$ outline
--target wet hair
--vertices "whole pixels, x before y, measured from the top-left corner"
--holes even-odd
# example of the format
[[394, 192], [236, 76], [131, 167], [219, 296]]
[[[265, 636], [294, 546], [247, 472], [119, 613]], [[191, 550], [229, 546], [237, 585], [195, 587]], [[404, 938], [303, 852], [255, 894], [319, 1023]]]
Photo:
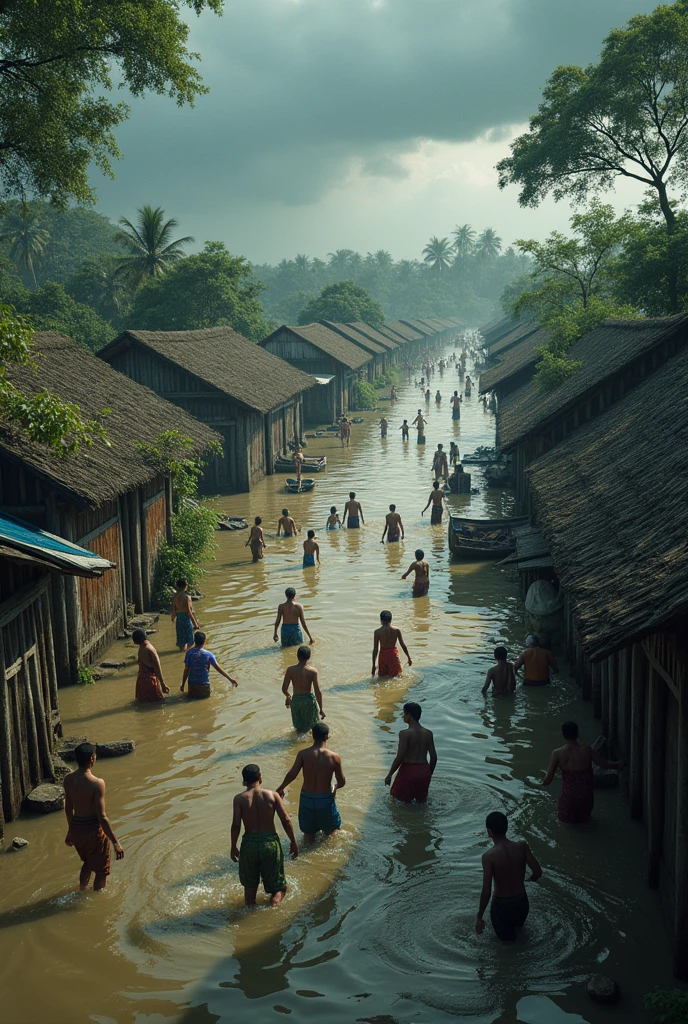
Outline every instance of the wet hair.
[[311, 649], [306, 645], [300, 645], [297, 651], [297, 656], [300, 661], [306, 661], [310, 659], [311, 655]]
[[433, 483], [433, 487], [436, 489], [440, 488], [439, 487], [439, 482], [438, 480], [434, 480]]
[[390, 511], [394, 512], [396, 509], [396, 505], [394, 504], [390, 504], [389, 507]]
[[315, 531], [311, 529], [312, 530], [308, 530], [307, 535], [309, 539], [311, 539], [315, 537]]
[[288, 508], [283, 508], [282, 510], [282, 514], [283, 516], [287, 516], [289, 515], [289, 511]]
[[86, 767], [90, 764], [91, 759], [96, 753], [96, 746], [88, 742], [82, 742], [75, 747], [74, 754], [76, 762], [79, 767]]
[[442, 443], [438, 443], [438, 449], [441, 450], [443, 449], [443, 445]]
[[579, 728], [576, 722], [571, 721], [567, 721], [562, 724], [561, 729], [562, 735], [565, 739], [577, 739], [579, 735]]
[[329, 726], [324, 723], [319, 722], [313, 726], [311, 731], [314, 740], [326, 740], [329, 735]]
[[254, 521], [255, 525], [259, 525], [262, 523], [262, 519], [260, 516], [256, 516]]
[[382, 622], [389, 623], [391, 622], [393, 617], [391, 612], [387, 610], [383, 610], [380, 614], [380, 619]]
[[337, 513], [337, 509], [336, 506], [332, 506], [330, 509], [330, 514], [333, 515]]
[[418, 703], [412, 702], [408, 702], [403, 705], [403, 711], [410, 716], [416, 721], [420, 720], [422, 713], [421, 707]]
[[296, 592], [294, 588], [292, 587], [288, 587], [285, 591], [285, 596], [288, 598], [293, 598], [296, 596]]
[[184, 579], [178, 579], [175, 584], [177, 589], [180, 590], [184, 588], [188, 585], [186, 580]]
[[249, 784], [254, 783], [259, 781], [261, 774], [260, 767], [256, 764], [252, 763], [245, 766], [242, 770], [242, 778], [245, 784]]
[[486, 819], [486, 827], [495, 834], [501, 836], [505, 836], [508, 828], [508, 820], [505, 814], [499, 811], [489, 813]]
[[458, 396], [458, 392], [456, 389], [454, 392], [454, 396]]
[[416, 560], [421, 561], [424, 557], [424, 551], [421, 549], [416, 549], [415, 554], [415, 556]]
[[404, 419], [403, 422], [406, 423], [407, 423], [407, 419]]
[[528, 646], [539, 645], [541, 640], [537, 634], [529, 634], [527, 638], [526, 637], [526, 642]]
[[132, 641], [136, 644], [140, 644], [146, 641], [146, 632], [142, 629], [135, 629], [132, 634]]
[[352, 499], [356, 497], [355, 492], [351, 491], [350, 493], [349, 491], [349, 497]]
[[194, 642], [197, 647], [201, 647], [206, 641], [207, 637], [205, 632], [199, 630], [194, 633]]
[[502, 646], [498, 646], [494, 651], [494, 658], [497, 660], [506, 660], [508, 656], [508, 652], [506, 647]]

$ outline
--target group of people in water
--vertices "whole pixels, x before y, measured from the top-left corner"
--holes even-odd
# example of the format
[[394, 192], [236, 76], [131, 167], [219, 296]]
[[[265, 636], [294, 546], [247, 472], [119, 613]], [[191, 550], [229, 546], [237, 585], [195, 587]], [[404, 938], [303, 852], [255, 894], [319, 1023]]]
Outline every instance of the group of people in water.
[[[282, 846], [274, 826], [277, 816], [288, 838], [292, 859], [299, 855], [299, 847], [284, 799], [286, 788], [302, 775], [297, 822], [307, 844], [320, 832], [329, 837], [343, 825], [336, 798], [346, 782], [341, 756], [328, 747], [329, 731], [318, 672], [311, 662], [311, 646], [315, 641], [293, 587], [287, 587], [284, 600], [277, 608], [272, 641], [296, 650], [296, 662], [285, 670], [281, 689], [297, 735], [310, 734], [312, 742], [298, 751], [293, 764], [276, 789], [265, 788], [259, 765], [249, 763], [242, 768], [243, 791], [234, 797], [231, 830], [231, 859], [238, 862], [247, 907], [255, 904], [261, 881], [272, 907], [280, 904], [287, 888]], [[543, 873], [528, 844], [507, 839], [508, 818], [499, 810], [488, 815], [485, 826], [493, 846], [482, 858], [483, 882], [474, 930], [481, 935], [488, 904], [495, 933], [501, 940], [512, 941], [530, 911], [524, 880], [530, 867], [530, 881], [537, 881]], [[94, 890], [104, 889], [110, 869], [110, 843], [118, 860], [125, 856], [105, 811], [105, 783], [93, 774], [96, 752], [90, 743], [81, 743], [75, 750], [77, 769], [65, 778], [67, 842], [81, 857], [80, 887], [86, 890], [94, 873]], [[622, 768], [624, 762], [608, 762], [593, 748], [579, 743], [577, 723], [565, 722], [562, 727], [564, 745], [554, 750], [542, 785], [549, 786], [558, 770], [564, 779], [558, 807], [559, 821], [572, 824], [587, 821], [593, 808], [593, 763], [605, 768]], [[432, 732], [421, 724], [422, 706], [413, 701], [403, 704], [404, 730], [399, 734], [397, 753], [384, 780], [393, 797], [405, 803], [425, 804], [438, 759]], [[224, 677], [233, 688], [239, 685], [206, 647], [206, 635], [200, 628], [186, 580], [178, 579], [171, 607], [177, 646], [184, 658], [180, 690], [191, 699], [207, 699], [211, 694], [210, 670]], [[532, 635], [514, 663], [503, 645], [494, 649], [495, 664], [487, 671], [481, 694], [506, 698], [515, 691], [518, 673], [524, 669], [524, 687], [547, 685], [558, 668], [555, 657]], [[386, 678], [402, 675], [401, 649], [409, 667], [414, 663], [406, 643], [389, 610], [383, 610], [373, 636], [371, 674]], [[163, 702], [170, 691], [164, 680], [159, 655], [144, 630], [136, 629], [131, 637], [138, 650], [137, 701]], [[439, 483], [448, 476], [448, 464], [459, 462], [458, 449], [453, 441], [448, 458], [440, 444], [432, 464], [436, 478], [423, 513], [432, 505], [432, 523], [441, 523], [446, 493]], [[327, 530], [356, 529], [365, 525], [363, 510], [353, 490], [345, 504], [342, 519], [333, 505], [325, 525]], [[424, 597], [429, 591], [430, 567], [421, 548], [401, 579], [413, 576], [413, 597]], [[405, 527], [395, 504], [390, 504], [380, 542], [394, 543], [404, 539]], [[261, 518], [257, 516], [247, 541], [256, 562], [262, 558], [265, 544]], [[304, 568], [320, 563], [320, 551], [314, 530], [308, 530], [304, 544]], [[299, 530], [287, 507], [277, 523], [277, 536], [295, 537]], [[452, 417], [460, 418], [460, 397], [455, 391]], [[425, 422], [420, 410], [415, 424], [420, 435]], [[421, 387], [434, 369], [428, 364]]]

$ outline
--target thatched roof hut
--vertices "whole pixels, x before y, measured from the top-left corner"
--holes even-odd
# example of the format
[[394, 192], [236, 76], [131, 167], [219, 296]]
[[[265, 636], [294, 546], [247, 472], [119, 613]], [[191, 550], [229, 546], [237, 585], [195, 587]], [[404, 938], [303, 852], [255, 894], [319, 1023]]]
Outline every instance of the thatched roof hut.
[[561, 584], [573, 606], [585, 653], [595, 660], [657, 630], [688, 610], [688, 351], [684, 349], [611, 408], [531, 465], [529, 471], [538, 521], [547, 540]]
[[528, 376], [532, 377], [539, 357], [538, 352], [539, 348], [547, 345], [551, 333], [546, 328], [538, 328], [533, 324], [533, 329], [528, 331], [520, 340], [501, 355], [498, 364], [481, 372], [478, 392], [497, 391], [500, 397], [519, 386], [527, 382]]

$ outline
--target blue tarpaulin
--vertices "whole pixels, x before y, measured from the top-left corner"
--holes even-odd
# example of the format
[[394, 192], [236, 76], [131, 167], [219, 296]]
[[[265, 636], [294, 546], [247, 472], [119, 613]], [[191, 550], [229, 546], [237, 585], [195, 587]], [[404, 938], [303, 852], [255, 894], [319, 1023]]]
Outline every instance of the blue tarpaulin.
[[104, 571], [115, 567], [113, 563], [88, 550], [15, 517], [5, 514], [0, 514], [0, 544], [8, 554], [13, 551], [25, 556], [30, 556], [47, 565], [71, 574], [87, 576], [102, 576]]

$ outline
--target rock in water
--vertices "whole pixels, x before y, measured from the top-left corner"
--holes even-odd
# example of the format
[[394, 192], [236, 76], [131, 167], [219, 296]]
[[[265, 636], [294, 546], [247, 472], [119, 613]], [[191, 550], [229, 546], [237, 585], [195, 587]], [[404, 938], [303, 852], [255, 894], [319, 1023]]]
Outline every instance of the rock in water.
[[135, 742], [131, 740], [122, 740], [96, 744], [96, 750], [97, 756], [102, 758], [117, 757], [133, 752], [135, 748]]
[[590, 976], [587, 986], [587, 991], [590, 998], [599, 1003], [607, 1005], [612, 1005], [618, 1002], [620, 995], [620, 990], [618, 984], [612, 979], [600, 974]]
[[72, 737], [63, 737], [58, 743], [56, 751], [57, 755], [65, 761], [73, 762], [75, 760], [74, 749], [80, 744], [86, 741], [86, 737]]
[[25, 799], [25, 803], [26, 809], [34, 813], [47, 813], [62, 810], [64, 806], [65, 798], [64, 791], [62, 787], [53, 783], [40, 783]]
[[19, 837], [14, 837], [12, 841], [12, 846], [16, 849], [21, 849], [29, 845], [29, 841], [23, 838]]

